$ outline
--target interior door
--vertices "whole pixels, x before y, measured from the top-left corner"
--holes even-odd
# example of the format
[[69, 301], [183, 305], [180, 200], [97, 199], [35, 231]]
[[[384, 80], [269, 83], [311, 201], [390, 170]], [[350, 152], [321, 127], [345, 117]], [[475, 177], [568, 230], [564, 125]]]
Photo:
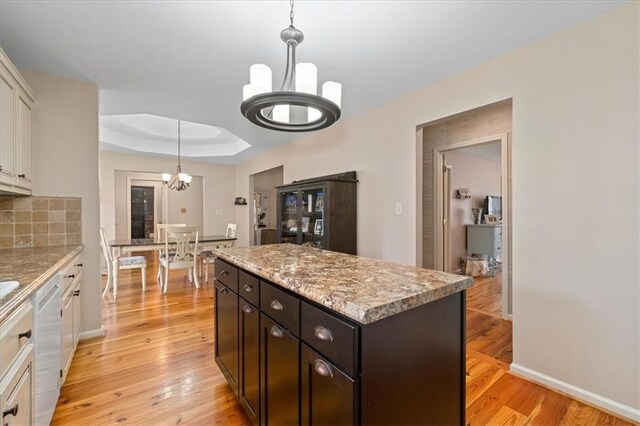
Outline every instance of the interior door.
[[128, 225], [129, 233], [129, 238], [154, 238], [157, 224], [165, 222], [164, 194], [162, 182], [157, 181], [138, 179], [131, 179], [129, 187]]

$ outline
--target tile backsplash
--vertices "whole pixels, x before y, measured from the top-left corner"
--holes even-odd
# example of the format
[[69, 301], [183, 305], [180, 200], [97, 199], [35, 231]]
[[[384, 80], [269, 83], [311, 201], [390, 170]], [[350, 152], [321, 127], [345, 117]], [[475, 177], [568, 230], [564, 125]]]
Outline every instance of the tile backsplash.
[[82, 212], [81, 197], [48, 197], [38, 196], [22, 197], [0, 196], [0, 248], [11, 248], [76, 244], [81, 243], [81, 216]]

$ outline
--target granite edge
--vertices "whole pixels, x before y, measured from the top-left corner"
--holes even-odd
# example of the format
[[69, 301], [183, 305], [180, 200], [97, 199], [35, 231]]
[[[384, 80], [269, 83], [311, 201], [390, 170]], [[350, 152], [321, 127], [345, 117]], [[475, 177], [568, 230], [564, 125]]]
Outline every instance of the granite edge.
[[473, 285], [473, 278], [466, 276], [460, 276], [460, 280], [448, 284], [447, 286], [417, 294], [411, 295], [404, 298], [365, 309], [353, 304], [353, 309], [349, 309], [348, 304], [342, 303], [329, 307], [312, 294], [305, 293], [302, 289], [301, 283], [293, 284], [276, 273], [246, 262], [220, 250], [216, 250], [216, 255], [224, 260], [230, 262], [243, 269], [323, 306], [361, 324], [366, 325], [385, 318], [437, 300], [467, 289]]
[[71, 250], [49, 269], [45, 271], [30, 283], [25, 285], [21, 283], [19, 290], [14, 294], [7, 296], [0, 308], [0, 323], [4, 322], [19, 306], [26, 301], [64, 266], [85, 248], [83, 244], [80, 244]]

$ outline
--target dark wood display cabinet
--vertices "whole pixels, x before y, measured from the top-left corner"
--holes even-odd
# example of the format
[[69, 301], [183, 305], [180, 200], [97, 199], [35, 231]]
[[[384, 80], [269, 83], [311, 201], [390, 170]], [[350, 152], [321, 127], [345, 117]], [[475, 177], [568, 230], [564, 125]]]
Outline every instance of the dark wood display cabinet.
[[278, 216], [277, 241], [281, 243], [309, 244], [315, 247], [351, 254], [356, 254], [357, 249], [356, 212], [357, 179], [355, 170], [339, 174], [297, 181], [277, 188], [278, 196], [277, 218]]
[[368, 324], [357, 323], [327, 308], [218, 258], [215, 265], [216, 284], [215, 321], [215, 359], [253, 424], [265, 426], [288, 425], [410, 425], [461, 425], [464, 421], [465, 382], [464, 331], [464, 290], [443, 298]]

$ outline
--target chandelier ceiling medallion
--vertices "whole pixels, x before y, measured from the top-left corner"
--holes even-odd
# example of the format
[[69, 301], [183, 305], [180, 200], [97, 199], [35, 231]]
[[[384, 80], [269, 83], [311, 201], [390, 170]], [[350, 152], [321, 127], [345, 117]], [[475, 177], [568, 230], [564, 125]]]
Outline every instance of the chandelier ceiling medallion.
[[290, 26], [281, 32], [280, 37], [287, 47], [287, 57], [286, 68], [283, 82], [279, 91], [272, 91], [272, 73], [270, 68], [263, 64], [255, 64], [250, 67], [250, 83], [243, 87], [243, 101], [241, 105], [241, 112], [245, 117], [258, 126], [278, 131], [297, 132], [313, 131], [329, 127], [340, 118], [341, 84], [333, 81], [327, 81], [322, 86], [322, 95], [317, 95], [317, 67], [311, 63], [302, 63], [296, 64], [296, 48], [304, 39], [303, 33], [294, 26], [293, 0], [290, 0]]
[[192, 180], [192, 176], [182, 172], [180, 160], [181, 160], [180, 151], [181, 140], [180, 135], [180, 120], [178, 120], [178, 162], [177, 169], [175, 175], [173, 175], [170, 173], [162, 173], [162, 178], [163, 184], [168, 186], [169, 189], [174, 190], [181, 191], [186, 190], [189, 186]]

